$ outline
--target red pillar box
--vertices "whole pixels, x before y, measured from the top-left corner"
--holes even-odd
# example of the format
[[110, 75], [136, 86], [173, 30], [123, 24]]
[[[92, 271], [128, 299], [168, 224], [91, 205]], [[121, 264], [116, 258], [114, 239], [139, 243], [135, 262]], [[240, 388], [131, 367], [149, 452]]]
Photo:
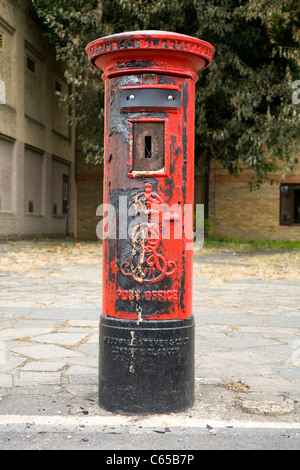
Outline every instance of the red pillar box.
[[201, 40], [184, 35], [160, 31], [138, 31], [113, 35], [93, 41], [86, 48], [90, 64], [104, 72], [102, 76], [105, 86], [104, 187], [103, 251], [103, 310], [100, 322], [99, 405], [111, 411], [130, 413], [162, 413], [182, 410], [192, 405], [194, 400], [194, 318], [192, 314], [192, 247], [194, 172], [194, 111], [196, 72], [209, 66], [214, 53], [213, 46]]

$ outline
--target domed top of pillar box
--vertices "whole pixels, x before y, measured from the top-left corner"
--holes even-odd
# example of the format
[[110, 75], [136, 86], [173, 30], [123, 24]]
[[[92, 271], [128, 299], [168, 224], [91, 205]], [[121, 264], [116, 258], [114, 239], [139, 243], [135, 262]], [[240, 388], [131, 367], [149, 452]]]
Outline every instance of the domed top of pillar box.
[[197, 81], [197, 71], [204, 69], [210, 65], [214, 54], [214, 48], [210, 43], [196, 38], [181, 34], [164, 31], [152, 31], [137, 31], [120, 33], [100, 38], [90, 43], [86, 48], [88, 59], [91, 65], [103, 71], [103, 79], [116, 75], [146, 72], [151, 73], [162, 73], [190, 77]]

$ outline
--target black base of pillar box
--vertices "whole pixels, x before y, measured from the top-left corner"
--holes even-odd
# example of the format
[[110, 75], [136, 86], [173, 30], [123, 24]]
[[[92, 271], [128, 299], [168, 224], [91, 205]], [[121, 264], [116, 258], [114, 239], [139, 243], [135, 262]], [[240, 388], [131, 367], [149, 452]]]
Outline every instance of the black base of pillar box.
[[187, 320], [151, 321], [142, 321], [122, 320], [109, 317], [101, 316], [100, 324], [99, 377], [99, 406], [109, 411], [128, 414], [137, 413], [165, 413], [181, 411], [193, 405], [194, 401], [194, 334], [195, 328], [193, 315]]

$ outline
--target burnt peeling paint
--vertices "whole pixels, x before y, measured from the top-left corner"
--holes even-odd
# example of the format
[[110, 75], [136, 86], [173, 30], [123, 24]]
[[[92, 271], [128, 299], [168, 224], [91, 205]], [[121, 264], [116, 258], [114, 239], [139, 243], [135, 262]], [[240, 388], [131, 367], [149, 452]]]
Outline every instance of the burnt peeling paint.
[[175, 82], [174, 78], [173, 78], [169, 76], [158, 76], [158, 82], [159, 84], [174, 85], [175, 83]]
[[[185, 252], [185, 237], [177, 238], [182, 223], [184, 203], [193, 203], [193, 164], [188, 164], [193, 152], [193, 142], [189, 142], [186, 132], [189, 116], [189, 109], [193, 107], [189, 100], [189, 90], [193, 100], [194, 81], [184, 77], [170, 77], [169, 85], [183, 90], [182, 106], [175, 109], [166, 109], [162, 112], [149, 109], [122, 109], [120, 105], [120, 90], [126, 87], [129, 97], [131, 85], [133, 94], [138, 85], [144, 86], [143, 75], [131, 75], [111, 78], [109, 89], [109, 121], [106, 143], [107, 151], [110, 156], [105, 173], [109, 182], [107, 199], [115, 208], [117, 230], [121, 214], [119, 212], [119, 198], [126, 196], [128, 214], [134, 203], [146, 204], [148, 210], [151, 211], [151, 203], [145, 202], [148, 193], [149, 200], [169, 207], [178, 206], [180, 211], [179, 221], [172, 222], [172, 214], [169, 222], [169, 238], [163, 238], [164, 227], [161, 219], [155, 228], [150, 227], [151, 221], [150, 217], [146, 222], [150, 237], [155, 234], [160, 240], [150, 246], [147, 238], [142, 244], [140, 240], [142, 228], [137, 225], [135, 231], [136, 238], [134, 242], [128, 233], [127, 239], [117, 239], [107, 245], [110, 251], [107, 278], [113, 281], [110, 287], [109, 309], [105, 308], [110, 317], [136, 319], [187, 319], [191, 314], [191, 285], [186, 286], [192, 275], [186, 276], [186, 272], [192, 269], [191, 258]], [[145, 159], [144, 139], [148, 136], [151, 141], [148, 151], [151, 158]], [[156, 134], [150, 134], [150, 124], [160, 134], [164, 134], [159, 141]], [[137, 147], [135, 128], [141, 133], [141, 138]], [[159, 82], [158, 77], [152, 79], [149, 90]], [[135, 213], [132, 218], [128, 217], [128, 224], [133, 222], [139, 213]], [[156, 168], [155, 161], [151, 163], [156, 154], [164, 160], [158, 159]], [[136, 154], [139, 159], [139, 166], [135, 167], [134, 160]], [[182, 131], [178, 136], [178, 126]], [[110, 270], [114, 265], [114, 275]]]
[[[196, 79], [196, 74], [197, 70], [205, 68], [209, 66], [212, 60], [214, 53], [214, 47], [210, 44], [204, 41], [184, 35], [160, 31], [153, 31], [145, 32], [144, 31], [131, 33], [114, 35], [98, 39], [87, 45], [86, 50], [90, 64], [96, 68], [107, 69], [107, 61], [103, 55], [111, 54], [111, 60], [109, 61], [108, 68], [114, 71], [116, 66], [113, 54], [122, 52], [124, 56], [124, 62], [133, 53], [139, 53], [141, 59], [144, 60], [146, 55], [156, 57], [156, 51], [166, 52], [176, 52], [177, 56], [167, 56], [163, 65], [163, 69], [169, 74], [174, 64], [180, 67], [182, 75], [189, 74]], [[180, 66], [180, 61], [185, 63]]]
[[120, 62], [120, 60], [117, 64], [120, 69], [143, 69], [147, 70], [152, 68], [155, 66], [155, 62], [149, 61], [135, 60], [131, 60], [126, 62]]
[[[135, 43], [133, 39], [127, 39], [125, 38], [118, 41], [117, 42], [117, 47], [118, 49], [122, 49], [133, 48], [135, 45]], [[139, 44], [136, 44], [136, 47], [139, 47]]]
[[[90, 63], [103, 71], [106, 93], [104, 181], [104, 201], [113, 207], [113, 217], [109, 217], [109, 225], [115, 235], [103, 241], [103, 307], [100, 319], [99, 354], [99, 404], [111, 411], [130, 413], [172, 412], [182, 410], [192, 405], [194, 398], [194, 318], [192, 312], [192, 280], [193, 260], [185, 229], [188, 221], [192, 226], [193, 210], [186, 216], [185, 205], [193, 205], [194, 155], [194, 111], [196, 72], [210, 64], [214, 48], [206, 42], [175, 33], [148, 31], [119, 34], [95, 41], [86, 48]], [[163, 89], [165, 104], [157, 103]], [[136, 90], [140, 88], [135, 104], [131, 106]]]

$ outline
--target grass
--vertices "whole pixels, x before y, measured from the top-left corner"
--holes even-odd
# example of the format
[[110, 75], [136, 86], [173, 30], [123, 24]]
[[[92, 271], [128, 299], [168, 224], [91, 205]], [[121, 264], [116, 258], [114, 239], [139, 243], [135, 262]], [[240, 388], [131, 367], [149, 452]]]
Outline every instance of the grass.
[[[210, 237], [205, 239], [204, 248], [195, 252], [195, 258], [194, 274], [201, 277], [203, 282], [210, 281], [216, 283], [220, 283], [236, 279], [269, 279], [287, 280], [300, 279], [300, 242], [265, 240], [248, 241], [230, 238]], [[23, 276], [40, 277], [55, 276], [59, 267], [74, 265], [91, 264], [101, 264], [102, 260], [101, 242], [87, 242], [73, 239], [51, 240], [41, 240], [31, 240], [16, 241], [0, 244], [0, 277], [7, 276], [8, 272], [23, 271]], [[224, 254], [219, 261], [210, 262], [210, 257], [201, 260], [202, 256]]]
[[[195, 259], [199, 262], [194, 265], [194, 274], [204, 278], [215, 283], [222, 283], [227, 281], [240, 279], [267, 280], [289, 280], [300, 279], [300, 242], [269, 240], [244, 240], [210, 236], [205, 239], [204, 247], [195, 253]], [[218, 264], [215, 259], [214, 263], [210, 263], [206, 255], [217, 255], [219, 254], [224, 255]], [[204, 256], [206, 256], [202, 262], [201, 259]]]
[[253, 251], [264, 252], [277, 252], [282, 251], [286, 252], [295, 251], [300, 251], [300, 241], [284, 241], [261, 239], [263, 240], [245, 240], [222, 237], [213, 236], [209, 236], [205, 239], [204, 246], [204, 250], [210, 252], [249, 252]]
[[52, 239], [45, 240], [42, 239], [38, 240], [32, 240], [14, 241], [0, 246], [0, 258], [2, 271], [15, 271], [32, 272], [41, 269], [46, 269], [53, 265], [58, 266], [63, 266], [85, 264], [97, 264], [101, 262], [102, 256], [102, 250], [99, 242], [80, 242], [76, 240], [62, 240]]

